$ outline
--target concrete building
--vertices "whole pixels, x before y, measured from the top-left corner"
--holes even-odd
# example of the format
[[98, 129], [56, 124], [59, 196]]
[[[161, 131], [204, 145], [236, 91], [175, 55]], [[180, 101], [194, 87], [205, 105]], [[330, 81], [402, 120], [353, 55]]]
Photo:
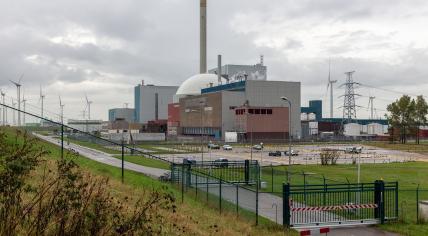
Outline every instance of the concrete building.
[[114, 109], [109, 109], [108, 113], [109, 121], [112, 122], [118, 119], [120, 119], [124, 120], [128, 122], [135, 122], [135, 109], [129, 108], [112, 108]]
[[[215, 86], [209, 86], [200, 90], [200, 95], [196, 95], [193, 88], [186, 88], [190, 85], [185, 82], [180, 87], [179, 91], [184, 91], [183, 94], [188, 90], [194, 94], [190, 96], [182, 96], [177, 104], [179, 107], [179, 134], [186, 135], [207, 135], [223, 139], [226, 131], [238, 131], [235, 124], [236, 114], [235, 109], [246, 104], [251, 107], [269, 108], [278, 107], [288, 107], [287, 103], [280, 99], [281, 96], [285, 96], [290, 99], [292, 105], [291, 112], [291, 124], [292, 128], [291, 133], [294, 138], [299, 138], [301, 130], [300, 123], [300, 82], [246, 80], [232, 83], [226, 83]], [[169, 121], [173, 121], [176, 117], [169, 117]], [[213, 82], [207, 79], [211, 83]]]
[[168, 119], [168, 104], [173, 102], [173, 97], [176, 93], [178, 88], [177, 86], [165, 86], [145, 85], [143, 80], [142, 84], [135, 86], [134, 92], [135, 121], [139, 123], [146, 123], [151, 120]]
[[288, 128], [289, 120], [288, 116], [289, 112], [289, 107], [263, 107], [243, 106], [235, 109], [235, 124], [236, 130], [238, 134], [242, 134], [245, 136], [238, 139], [249, 141], [250, 139], [259, 140], [267, 139], [274, 140], [288, 139], [289, 126]]
[[70, 127], [77, 130], [90, 133], [96, 132], [100, 132], [102, 130], [103, 126], [103, 121], [101, 120], [79, 120], [69, 119], [68, 122], [67, 122]]
[[[221, 66], [221, 75], [225, 78], [231, 82], [243, 80], [247, 79], [248, 80], [267, 80], [267, 67], [263, 65], [262, 58], [261, 61], [258, 63], [254, 65], [240, 65], [228, 64]], [[218, 74], [218, 68], [215, 68], [208, 71], [208, 72], [212, 74]]]

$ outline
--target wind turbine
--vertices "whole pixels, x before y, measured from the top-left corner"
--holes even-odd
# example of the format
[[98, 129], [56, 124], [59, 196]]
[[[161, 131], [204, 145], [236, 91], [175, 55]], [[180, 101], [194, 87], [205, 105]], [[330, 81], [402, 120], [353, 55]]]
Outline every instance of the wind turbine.
[[[6, 122], [6, 118], [7, 120], [6, 115], [7, 115], [6, 113], [7, 111], [5, 106], [3, 106], [3, 111], [2, 118], [3, 126], [5, 126]], [[0, 93], [2, 97], [2, 104], [5, 105], [5, 94], [2, 89], [1, 91], [0, 89]]]
[[20, 112], [20, 90], [21, 86], [20, 82], [24, 75], [22, 74], [19, 79], [18, 82], [17, 82], [10, 80], [9, 81], [14, 84], [17, 88], [17, 97], [18, 113], [18, 120], [17, 125], [19, 126], [21, 125]]
[[90, 118], [90, 114], [91, 112], [90, 107], [92, 103], [92, 101], [89, 101], [87, 95], [85, 94], [86, 101], [88, 109], [88, 120], [92, 119]]
[[25, 98], [25, 94], [23, 90], [23, 101], [22, 99], [23, 107], [23, 112], [24, 110], [23, 117], [23, 123], [24, 127], [26, 123], [26, 113], [25, 115], [26, 109], [26, 102], [27, 100]]
[[331, 72], [330, 66], [331, 62], [330, 64], [330, 58], [329, 61], [329, 66], [328, 79], [327, 92], [330, 86], [330, 118], [333, 118], [333, 84], [337, 82], [337, 80], [331, 80], [331, 75], [330, 70]]
[[59, 95], [59, 100], [60, 110], [61, 114], [60, 112], [60, 119], [62, 125], [63, 123], [63, 114], [64, 106], [65, 106], [62, 102], [61, 98]]
[[41, 101], [41, 116], [42, 120], [41, 118], [41, 123], [43, 122], [44, 114], [44, 100], [45, 96], [42, 92], [42, 88], [40, 84], [40, 96], [39, 101]]
[[370, 117], [370, 119], [374, 119], [374, 113], [373, 102], [375, 98], [374, 96], [369, 96], [369, 104], [368, 104], [371, 110]]

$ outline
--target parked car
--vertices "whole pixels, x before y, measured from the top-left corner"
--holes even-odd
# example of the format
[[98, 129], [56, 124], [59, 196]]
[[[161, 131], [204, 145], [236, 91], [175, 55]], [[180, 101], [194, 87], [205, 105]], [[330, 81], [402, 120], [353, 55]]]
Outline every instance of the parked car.
[[210, 143], [206, 146], [210, 149], [220, 149], [220, 146], [216, 144], [212, 143]]
[[214, 166], [221, 167], [228, 167], [228, 159], [222, 158], [218, 158], [220, 159], [216, 159], [214, 162]]
[[345, 153], [356, 154], [360, 154], [362, 151], [362, 147], [348, 147], [345, 149]]
[[262, 150], [263, 148], [261, 145], [257, 144], [258, 145], [254, 145], [252, 148], [255, 150]]
[[166, 172], [158, 178], [161, 182], [162, 181], [166, 182], [171, 181], [171, 174], [170, 172]]
[[228, 145], [223, 145], [223, 150], [232, 150], [232, 146]]
[[281, 156], [281, 151], [272, 151], [267, 154], [270, 156]]
[[[295, 150], [291, 150], [291, 156], [298, 156], [299, 151]], [[290, 155], [288, 153], [288, 151], [284, 151], [284, 155], [286, 156]]]
[[183, 160], [183, 164], [188, 164], [192, 165], [196, 164], [196, 160], [189, 158], [184, 158]]

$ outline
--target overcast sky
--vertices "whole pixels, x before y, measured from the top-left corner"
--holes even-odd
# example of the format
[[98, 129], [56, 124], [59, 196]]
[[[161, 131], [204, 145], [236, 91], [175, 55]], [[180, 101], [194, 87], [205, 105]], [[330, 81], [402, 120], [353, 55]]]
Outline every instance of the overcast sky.
[[[159, 85], [178, 85], [187, 78], [197, 73], [199, 68], [199, 0], [122, 0], [118, 1], [84, 0], [63, 1], [57, 0], [18, 0], [12, 1], [0, 0], [0, 85], [9, 98], [16, 97], [16, 90], [8, 80], [16, 80], [23, 73], [22, 85], [29, 103], [28, 110], [35, 110], [39, 103], [39, 85], [46, 96], [46, 109], [53, 112], [59, 112], [58, 95], [62, 96], [67, 117], [80, 117], [85, 107], [85, 92], [92, 102], [92, 118], [107, 119], [107, 108], [122, 107], [126, 102], [133, 106], [133, 87], [142, 81]], [[357, 104], [363, 106], [356, 112], [360, 118], [368, 118], [368, 96], [375, 96], [376, 115], [383, 116], [386, 104], [400, 96], [400, 92], [408, 94], [424, 94], [428, 88], [428, 1], [368, 0], [352, 1], [334, 0], [293, 1], [281, 0], [208, 0], [208, 68], [216, 67], [216, 54], [223, 54], [223, 63], [244, 64], [256, 64], [259, 60], [259, 55], [263, 53], [268, 70], [268, 79], [298, 81], [302, 82], [302, 105], [306, 105], [309, 99], [324, 99], [324, 115], [328, 114], [328, 102], [326, 92], [329, 58], [331, 58], [332, 79], [339, 80], [335, 87], [335, 107], [339, 107], [344, 100], [337, 97], [345, 91], [338, 86], [345, 80], [344, 72], [355, 70], [354, 79], [360, 83], [392, 91], [363, 87], [356, 90], [364, 97], [357, 99]], [[342, 109], [336, 108], [335, 115], [341, 117]]]

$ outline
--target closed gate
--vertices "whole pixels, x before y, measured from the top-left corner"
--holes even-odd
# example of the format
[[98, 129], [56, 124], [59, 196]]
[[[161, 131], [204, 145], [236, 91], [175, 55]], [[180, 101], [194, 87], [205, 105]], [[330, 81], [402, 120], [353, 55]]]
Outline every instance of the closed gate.
[[398, 219], [398, 182], [392, 182], [376, 181], [372, 183], [346, 184], [294, 185], [284, 184], [283, 189], [283, 209], [284, 215], [283, 220], [283, 224], [295, 228], [307, 227], [347, 225], [364, 224], [372, 224], [383, 223], [388, 220]]

